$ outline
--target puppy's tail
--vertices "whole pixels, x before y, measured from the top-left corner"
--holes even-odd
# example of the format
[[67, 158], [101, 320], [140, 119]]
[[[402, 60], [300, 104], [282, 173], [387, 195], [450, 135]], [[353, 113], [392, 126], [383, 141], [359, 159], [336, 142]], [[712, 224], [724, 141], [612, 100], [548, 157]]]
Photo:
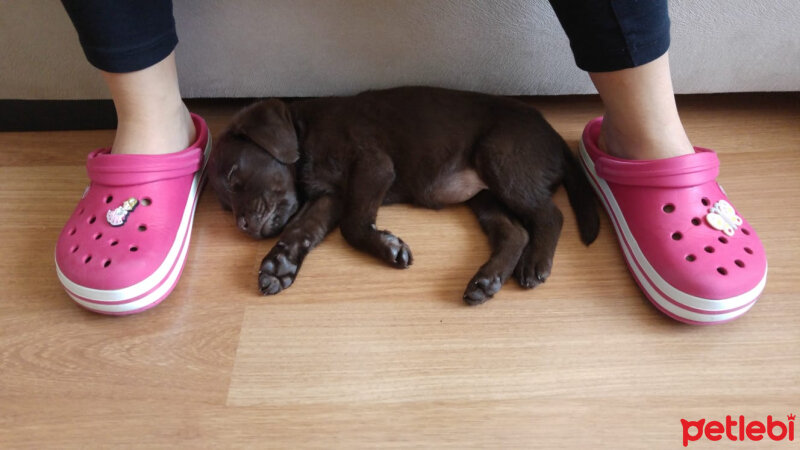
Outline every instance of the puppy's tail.
[[565, 167], [564, 183], [570, 204], [575, 214], [582, 242], [587, 245], [591, 244], [598, 236], [599, 226], [598, 204], [593, 190], [580, 164], [565, 142], [563, 148]]

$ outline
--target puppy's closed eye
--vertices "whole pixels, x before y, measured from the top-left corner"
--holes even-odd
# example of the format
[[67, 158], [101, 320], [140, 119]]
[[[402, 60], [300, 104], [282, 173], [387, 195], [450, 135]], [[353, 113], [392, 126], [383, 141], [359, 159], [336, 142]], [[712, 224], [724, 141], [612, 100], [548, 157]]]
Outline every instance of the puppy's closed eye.
[[227, 186], [229, 190], [234, 191], [240, 190], [242, 187], [242, 181], [238, 175], [239, 169], [238, 165], [234, 164], [230, 169], [226, 176]]

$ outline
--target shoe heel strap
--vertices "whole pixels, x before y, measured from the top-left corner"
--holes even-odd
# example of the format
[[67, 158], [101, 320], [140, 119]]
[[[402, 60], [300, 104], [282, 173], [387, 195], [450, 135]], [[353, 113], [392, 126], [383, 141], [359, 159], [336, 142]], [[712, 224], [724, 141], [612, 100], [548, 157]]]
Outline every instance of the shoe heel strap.
[[201, 169], [205, 163], [205, 150], [210, 141], [210, 134], [206, 122], [199, 116], [192, 113], [191, 117], [194, 124], [197, 136], [195, 141], [188, 148], [174, 153], [158, 155], [118, 155], [110, 153], [110, 148], [98, 149], [88, 155], [87, 170], [89, 178], [94, 182], [109, 186], [126, 186], [142, 184], [192, 175]]
[[719, 160], [713, 151], [697, 147], [694, 154], [667, 159], [642, 161], [603, 157], [598, 158], [594, 165], [597, 175], [610, 183], [625, 185], [653, 187], [676, 188], [700, 185], [716, 179], [719, 173]]
[[87, 170], [89, 178], [94, 182], [109, 186], [128, 186], [148, 183], [191, 175], [200, 170], [204, 160], [203, 149], [194, 147], [176, 153], [160, 155], [121, 155], [109, 154], [107, 149], [102, 149], [89, 155], [87, 163]]

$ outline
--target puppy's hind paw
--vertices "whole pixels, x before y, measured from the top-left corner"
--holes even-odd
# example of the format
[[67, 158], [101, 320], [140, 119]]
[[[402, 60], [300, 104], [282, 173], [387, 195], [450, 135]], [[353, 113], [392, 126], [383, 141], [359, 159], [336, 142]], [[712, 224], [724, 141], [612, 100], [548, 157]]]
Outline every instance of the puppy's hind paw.
[[413, 263], [413, 257], [410, 248], [403, 240], [388, 232], [382, 232], [381, 237], [381, 241], [384, 246], [385, 250], [384, 258], [392, 265], [397, 268], [405, 269]]
[[478, 273], [469, 283], [463, 297], [464, 300], [468, 305], [473, 306], [484, 303], [493, 297], [500, 289], [503, 283], [499, 275], [489, 276]]
[[531, 289], [545, 282], [549, 276], [552, 268], [552, 260], [547, 260], [533, 265], [530, 261], [525, 261], [523, 254], [523, 257], [515, 268], [514, 275], [522, 288]]

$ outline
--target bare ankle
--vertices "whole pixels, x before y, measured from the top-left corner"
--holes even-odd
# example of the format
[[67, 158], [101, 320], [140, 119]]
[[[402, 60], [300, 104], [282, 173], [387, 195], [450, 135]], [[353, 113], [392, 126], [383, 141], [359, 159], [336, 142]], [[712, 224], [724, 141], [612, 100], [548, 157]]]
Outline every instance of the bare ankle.
[[112, 148], [112, 153], [119, 154], [163, 154], [176, 152], [188, 147], [195, 138], [195, 128], [188, 110], [182, 102], [174, 111], [161, 111], [142, 116], [130, 115], [124, 115], [120, 117], [117, 130]]
[[681, 126], [659, 126], [652, 129], [619, 126], [606, 116], [603, 123], [598, 141], [599, 148], [608, 154], [619, 158], [641, 160], [669, 158], [693, 153], [694, 149]]

